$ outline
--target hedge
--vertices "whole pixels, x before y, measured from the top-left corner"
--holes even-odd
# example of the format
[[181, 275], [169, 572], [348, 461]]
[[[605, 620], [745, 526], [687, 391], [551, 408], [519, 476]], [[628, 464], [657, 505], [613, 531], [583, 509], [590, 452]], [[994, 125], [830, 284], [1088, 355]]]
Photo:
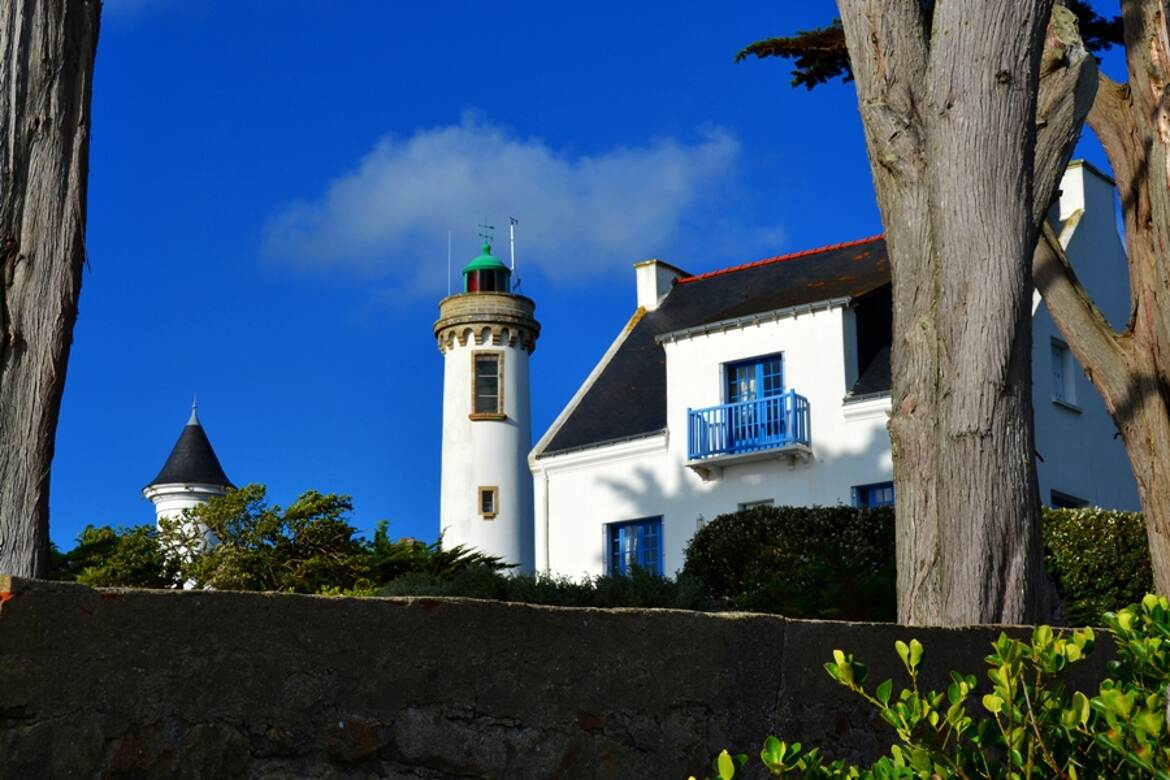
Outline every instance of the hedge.
[[700, 581], [710, 596], [723, 608], [776, 613], [791, 617], [854, 620], [893, 621], [896, 617], [894, 512], [890, 508], [858, 509], [851, 507], [782, 507], [764, 506], [719, 516], [697, 532], [688, 543], [683, 573]]
[[1096, 508], [1078, 509], [1045, 509], [1043, 531], [1047, 569], [1054, 578], [1063, 600], [1066, 618], [1071, 625], [1098, 625], [1103, 613], [1140, 600], [1153, 589], [1151, 564], [1143, 514]]
[[567, 577], [552, 577], [543, 575], [506, 574], [484, 567], [470, 567], [447, 578], [421, 573], [409, 574], [390, 581], [377, 590], [377, 596], [453, 596], [557, 606], [612, 608], [616, 607], [712, 610], [715, 606], [698, 581], [685, 575], [672, 579], [637, 568], [628, 576], [599, 576], [577, 580]]
[[[759, 507], [718, 516], [695, 534], [687, 545], [684, 569], [675, 580], [639, 570], [631, 577], [604, 576], [577, 582], [569, 578], [510, 575], [473, 566], [451, 578], [418, 573], [390, 581], [378, 591], [379, 595], [447, 595], [565, 606], [618, 607], [665, 607], [706, 610], [739, 610], [774, 613], [799, 618], [886, 621], [896, 620], [895, 520], [892, 508], [864, 509], [837, 507]], [[1098, 623], [1104, 611], [1137, 601], [1153, 586], [1142, 514], [1092, 508], [1072, 510], [1044, 510], [1045, 561], [1062, 597], [1067, 621], [1075, 626]]]
[[[684, 574], [698, 581], [717, 608], [779, 613], [790, 617], [890, 621], [896, 619], [895, 522], [892, 508], [868, 509], [837, 507], [760, 507], [719, 516], [695, 534], [687, 545]], [[1046, 565], [1063, 600], [1066, 619], [1075, 626], [1097, 623], [1105, 611], [1140, 600], [1153, 586], [1142, 514], [1086, 507], [1085, 509], [1044, 509], [1043, 532]]]

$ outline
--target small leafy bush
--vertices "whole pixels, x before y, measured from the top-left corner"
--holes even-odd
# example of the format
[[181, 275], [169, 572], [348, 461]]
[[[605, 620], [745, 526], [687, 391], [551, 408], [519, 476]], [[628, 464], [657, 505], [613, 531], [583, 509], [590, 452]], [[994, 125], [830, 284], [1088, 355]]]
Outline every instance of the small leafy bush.
[[[1036, 627], [1029, 643], [1000, 634], [986, 659], [989, 686], [981, 687], [975, 676], [951, 671], [951, 682], [944, 691], [922, 691], [917, 683], [925, 648], [916, 640], [894, 644], [910, 684], [895, 693], [892, 679], [867, 689], [865, 664], [839, 649], [824, 667], [831, 677], [870, 703], [898, 737], [887, 754], [867, 768], [825, 759], [818, 750], [768, 737], [760, 753], [761, 762], [773, 776], [796, 778], [855, 778], [865, 780], [901, 780], [905, 778], [1069, 778], [1170, 778], [1170, 734], [1166, 726], [1167, 689], [1170, 679], [1170, 600], [1149, 594], [1139, 603], [1115, 613], [1106, 613], [1103, 620], [1113, 637], [1117, 656], [1107, 664], [1109, 675], [1092, 695], [1065, 689], [1063, 673], [1091, 653], [1095, 638], [1092, 628], [1058, 632], [1047, 626]], [[749, 758], [723, 751], [715, 760], [716, 777], [730, 780]]]
[[696, 578], [714, 601], [725, 608], [782, 614], [790, 617], [856, 620], [893, 621], [896, 617], [894, 512], [891, 508], [863, 509], [848, 507], [780, 507], [764, 506], [718, 516], [695, 534], [687, 545], [683, 574]]
[[1067, 619], [1071, 625], [1089, 625], [1114, 605], [1134, 603], [1152, 589], [1152, 572], [1143, 514], [1094, 508], [1077, 509], [1045, 509], [1043, 533], [1047, 569], [1054, 578], [1062, 598]]
[[177, 563], [160, 548], [157, 530], [152, 526], [115, 527], [87, 525], [78, 538], [76, 548], [62, 554], [54, 547], [52, 551], [50, 575], [52, 579], [75, 581], [94, 587], [115, 587], [168, 588], [180, 583]]

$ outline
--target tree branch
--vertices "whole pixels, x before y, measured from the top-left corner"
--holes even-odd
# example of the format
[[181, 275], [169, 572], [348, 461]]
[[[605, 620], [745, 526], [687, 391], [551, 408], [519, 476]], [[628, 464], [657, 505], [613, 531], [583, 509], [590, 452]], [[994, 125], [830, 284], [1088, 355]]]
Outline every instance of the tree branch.
[[1118, 334], [1096, 306], [1076, 276], [1052, 227], [1045, 221], [1033, 258], [1033, 275], [1035, 284], [1056, 324], [1068, 343], [1071, 350], [1103, 397], [1112, 414], [1126, 395], [1127, 370], [1123, 342], [1128, 334]]
[[1037, 135], [1034, 162], [1033, 199], [1033, 220], [1038, 226], [1046, 215], [1081, 133], [1082, 125], [1094, 104], [1099, 72], [1096, 62], [1082, 42], [1073, 13], [1062, 6], [1055, 6], [1049, 22], [1040, 68], [1040, 80], [1037, 104]]
[[[1132, 95], [1128, 84], [1119, 84], [1103, 73], [1099, 73], [1096, 97], [1087, 119], [1087, 123], [1097, 136], [1104, 148], [1124, 203], [1124, 199], [1132, 194], [1136, 197], [1136, 193], [1131, 192], [1144, 158], [1144, 152], [1138, 139], [1138, 131], [1133, 114]], [[1148, 215], [1148, 203], [1145, 210]]]

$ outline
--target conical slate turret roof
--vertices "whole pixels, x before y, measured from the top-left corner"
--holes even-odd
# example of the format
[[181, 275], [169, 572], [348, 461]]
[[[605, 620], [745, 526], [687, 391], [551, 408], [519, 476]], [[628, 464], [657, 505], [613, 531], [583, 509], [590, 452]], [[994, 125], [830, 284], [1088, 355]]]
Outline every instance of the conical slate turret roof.
[[226, 475], [197, 416], [196, 410], [193, 404], [191, 416], [160, 472], [146, 487], [152, 487], [157, 485], [179, 483], [212, 485], [230, 488], [234, 487]]

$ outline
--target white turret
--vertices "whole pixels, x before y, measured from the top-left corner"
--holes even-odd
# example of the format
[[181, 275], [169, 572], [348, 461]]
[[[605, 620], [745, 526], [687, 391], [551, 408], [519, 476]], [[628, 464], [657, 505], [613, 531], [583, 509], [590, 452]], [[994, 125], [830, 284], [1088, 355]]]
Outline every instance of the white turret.
[[445, 546], [464, 545], [501, 558], [527, 572], [533, 567], [533, 484], [526, 458], [531, 445], [529, 358], [540, 332], [532, 299], [511, 293], [511, 270], [491, 253], [491, 246], [485, 242], [482, 254], [463, 269], [464, 292], [442, 299], [434, 332], [444, 359], [443, 431], [440, 522]]
[[174, 518], [180, 517], [183, 511], [205, 503], [211, 498], [224, 495], [233, 487], [223, 470], [207, 436], [198, 418], [196, 404], [193, 402], [190, 418], [160, 472], [142, 491], [144, 496], [154, 504], [157, 523], [165, 517]]

